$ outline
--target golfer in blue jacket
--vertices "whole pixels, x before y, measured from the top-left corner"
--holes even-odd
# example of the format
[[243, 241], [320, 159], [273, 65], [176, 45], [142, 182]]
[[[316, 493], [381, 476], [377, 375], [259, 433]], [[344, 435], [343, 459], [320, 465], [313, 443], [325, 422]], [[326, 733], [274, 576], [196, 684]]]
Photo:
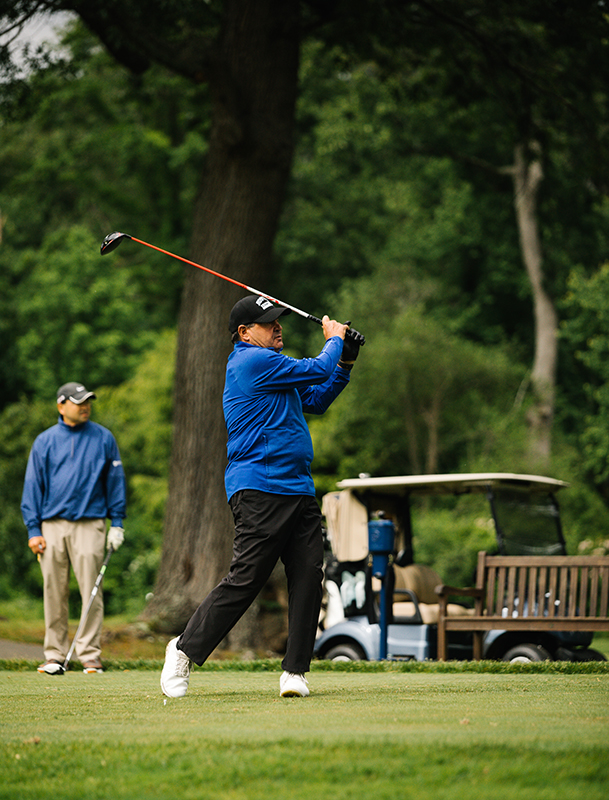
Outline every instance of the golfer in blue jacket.
[[225, 475], [225, 486], [235, 525], [233, 556], [227, 576], [213, 589], [192, 616], [183, 633], [168, 643], [160, 688], [168, 697], [181, 697], [187, 692], [191, 663], [202, 665], [254, 601], [280, 557], [284, 565], [288, 584], [288, 637], [280, 685], [280, 696], [307, 696], [309, 691], [305, 673], [309, 671], [322, 597], [323, 544], [320, 512], [311, 475], [312, 444], [304, 413], [323, 414], [347, 384], [360, 346], [344, 336], [348, 326], [326, 317], [322, 319], [325, 344], [317, 358], [294, 359], [282, 354], [282, 327], [278, 319], [291, 312], [261, 297], [247, 296], [232, 308], [229, 325], [234, 347], [227, 364], [223, 403], [228, 439], [228, 463]]
[[[126, 515], [125, 477], [117, 443], [109, 430], [90, 420], [92, 399], [97, 396], [80, 384], [72, 382], [61, 386], [57, 394], [58, 423], [35, 438], [28, 460], [21, 506], [32, 552], [39, 557], [44, 584], [43, 594], [45, 623], [44, 662], [37, 670], [42, 673], [59, 674], [69, 649], [68, 623], [69, 571], [72, 566], [84, 602], [89, 599], [104, 559], [105, 544], [116, 550], [124, 540], [123, 521]], [[103, 596], [98, 591], [75, 646], [75, 652], [86, 673], [102, 672], [101, 653], [101, 630], [103, 618]], [[106, 535], [106, 519], [110, 519], [110, 527]]]

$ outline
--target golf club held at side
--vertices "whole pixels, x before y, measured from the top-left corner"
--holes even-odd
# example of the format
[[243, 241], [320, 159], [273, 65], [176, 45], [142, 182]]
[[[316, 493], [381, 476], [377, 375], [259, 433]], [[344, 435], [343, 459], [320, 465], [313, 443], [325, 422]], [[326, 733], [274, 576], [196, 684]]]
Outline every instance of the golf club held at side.
[[85, 609], [81, 615], [81, 619], [73, 640], [72, 644], [61, 669], [58, 674], [63, 674], [68, 670], [70, 661], [80, 634], [85, 623], [94, 600], [98, 592], [108, 564], [114, 550], [110, 545], [96, 580], [87, 605]]

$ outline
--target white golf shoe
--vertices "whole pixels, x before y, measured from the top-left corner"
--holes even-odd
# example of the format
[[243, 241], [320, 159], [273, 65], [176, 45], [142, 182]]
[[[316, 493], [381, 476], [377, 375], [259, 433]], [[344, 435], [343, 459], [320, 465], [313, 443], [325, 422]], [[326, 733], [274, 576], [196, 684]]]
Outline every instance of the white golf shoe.
[[46, 674], [53, 675], [64, 674], [65, 671], [62, 663], [55, 659], [51, 659], [37, 666], [37, 671], [41, 674]]
[[297, 674], [284, 671], [280, 679], [280, 697], [305, 697], [309, 695], [308, 682], [303, 674]]
[[187, 691], [192, 663], [186, 654], [177, 648], [178, 636], [168, 642], [166, 649], [165, 662], [162, 671], [160, 682], [162, 691], [167, 697], [174, 698], [183, 697]]
[[102, 673], [104, 672], [103, 667], [100, 661], [96, 660], [97, 661], [92, 661], [83, 663], [83, 673], [87, 674]]

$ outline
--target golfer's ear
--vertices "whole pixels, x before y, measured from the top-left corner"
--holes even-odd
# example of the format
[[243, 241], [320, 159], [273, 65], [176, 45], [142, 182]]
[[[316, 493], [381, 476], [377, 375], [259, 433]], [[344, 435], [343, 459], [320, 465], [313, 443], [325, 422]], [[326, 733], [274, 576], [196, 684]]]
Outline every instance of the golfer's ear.
[[238, 333], [241, 339], [244, 340], [248, 340], [249, 338], [249, 328], [245, 325], [240, 325], [238, 328]]

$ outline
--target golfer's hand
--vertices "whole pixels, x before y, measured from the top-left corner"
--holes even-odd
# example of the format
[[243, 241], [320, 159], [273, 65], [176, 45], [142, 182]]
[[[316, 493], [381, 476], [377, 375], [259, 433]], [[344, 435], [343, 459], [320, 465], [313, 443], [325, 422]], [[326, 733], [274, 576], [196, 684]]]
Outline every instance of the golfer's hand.
[[115, 551], [121, 546], [124, 540], [124, 532], [123, 528], [119, 527], [110, 527], [107, 536], [107, 546], [108, 550], [111, 546], [114, 551]]
[[339, 363], [341, 366], [346, 364], [352, 366], [358, 356], [360, 348], [360, 342], [350, 336], [346, 336], [344, 341], [342, 353]]
[[29, 547], [35, 556], [41, 555], [45, 551], [46, 547], [46, 542], [43, 536], [35, 536], [30, 538], [28, 542]]
[[344, 340], [346, 331], [348, 326], [335, 320], [330, 320], [327, 314], [322, 317], [322, 327], [325, 339], [327, 340], [334, 336], [338, 336]]

